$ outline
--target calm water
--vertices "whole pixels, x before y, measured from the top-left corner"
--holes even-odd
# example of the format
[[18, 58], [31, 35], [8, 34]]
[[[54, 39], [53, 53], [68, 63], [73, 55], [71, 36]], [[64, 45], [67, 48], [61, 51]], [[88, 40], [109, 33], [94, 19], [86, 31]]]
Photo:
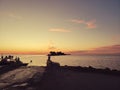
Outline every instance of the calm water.
[[[92, 66], [98, 68], [103, 68], [110, 67], [108, 68], [120, 70], [120, 56], [77, 56], [69, 55], [67, 56], [52, 56], [51, 60], [55, 62], [59, 62], [61, 66], [67, 65], [72, 66]], [[25, 62], [29, 63], [31, 59], [32, 61], [33, 62], [28, 65], [38, 66], [46, 66], [46, 64], [47, 56], [45, 55], [19, 55], [19, 56], [23, 62]]]
[[[97, 68], [104, 68], [108, 67], [108, 68], [120, 70], [120, 56], [91, 56], [87, 55], [81, 56], [70, 55], [66, 56], [52, 56], [51, 59], [52, 61], [60, 63], [61, 66], [67, 65], [70, 66], [91, 66]], [[15, 56], [19, 56], [22, 62], [23, 61], [25, 63], [29, 63], [30, 61], [31, 59], [32, 61], [33, 62], [28, 65], [35, 66], [46, 66], [47, 56], [45, 55], [13, 55]]]

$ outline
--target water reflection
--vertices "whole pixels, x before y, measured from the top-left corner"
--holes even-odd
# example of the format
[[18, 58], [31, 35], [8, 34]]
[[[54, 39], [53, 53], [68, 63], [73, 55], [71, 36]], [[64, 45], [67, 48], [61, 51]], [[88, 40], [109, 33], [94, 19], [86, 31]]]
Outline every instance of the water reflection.
[[[75, 56], [72, 55], [68, 56], [53, 56], [52, 55], [51, 60], [55, 62], [59, 62], [61, 64], [59, 65], [65, 66], [63, 65], [74, 66], [92, 66], [98, 68], [104, 68], [108, 67], [112, 69], [119, 69], [120, 71], [120, 56]], [[45, 55], [19, 55], [19, 56], [23, 62], [28, 63], [32, 60], [32, 61], [33, 62], [28, 65], [37, 66], [46, 66], [46, 64], [47, 56]]]

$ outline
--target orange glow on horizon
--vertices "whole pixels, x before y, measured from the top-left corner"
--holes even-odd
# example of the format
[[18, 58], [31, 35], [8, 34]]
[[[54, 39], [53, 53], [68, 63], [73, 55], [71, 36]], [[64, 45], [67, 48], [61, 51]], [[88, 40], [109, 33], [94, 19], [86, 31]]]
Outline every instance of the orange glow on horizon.
[[39, 50], [25, 50], [27, 51], [23, 50], [4, 50], [2, 51], [1, 49], [0, 54], [23, 54], [38, 55], [46, 55], [51, 51], [61, 51], [65, 53], [71, 54], [84, 55], [97, 55], [95, 54], [100, 55], [110, 54], [111, 56], [111, 54], [116, 55], [120, 55], [120, 45], [113, 45], [111, 46], [107, 46], [95, 48], [94, 49], [92, 48], [93, 49], [83, 50], [77, 50], [79, 51], [75, 50], [77, 51], [73, 50], [68, 50], [60, 49], [62, 50], [57, 49], [51, 50], [52, 49], [41, 50], [37, 51]]
[[29, 54], [34, 55], [47, 54], [49, 52], [45, 51], [26, 51], [18, 50], [14, 51], [10, 50], [12, 51], [8, 50], [9, 51], [5, 50], [7, 51], [3, 50], [5, 51], [0, 51], [0, 54]]
[[61, 51], [67, 53], [71, 52], [72, 51], [64, 50], [60, 50], [56, 49], [52, 50], [48, 49], [44, 50], [38, 50], [40, 51], [36, 50], [24, 50], [20, 49], [22, 50], [18, 49], [20, 50], [0, 50], [0, 54], [23, 54], [36, 55], [46, 55], [51, 51]]

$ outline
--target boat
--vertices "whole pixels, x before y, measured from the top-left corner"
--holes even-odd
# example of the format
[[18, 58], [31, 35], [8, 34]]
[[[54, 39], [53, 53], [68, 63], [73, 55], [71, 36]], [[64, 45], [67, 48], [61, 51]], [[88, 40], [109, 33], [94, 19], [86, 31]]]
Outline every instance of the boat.
[[10, 56], [4, 56], [6, 57], [1, 56], [0, 65], [1, 66], [5, 65], [14, 66], [27, 66], [28, 64], [29, 63], [24, 63], [19, 59], [21, 58], [17, 57], [14, 59], [14, 56], [8, 55]]

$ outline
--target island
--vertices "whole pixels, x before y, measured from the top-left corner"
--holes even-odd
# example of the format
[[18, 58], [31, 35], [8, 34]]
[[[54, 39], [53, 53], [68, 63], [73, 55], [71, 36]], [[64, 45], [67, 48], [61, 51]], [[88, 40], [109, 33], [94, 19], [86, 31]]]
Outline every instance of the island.
[[60, 51], [59, 52], [51, 51], [50, 52], [48, 55], [52, 56], [56, 56], [67, 55], [72, 55], [70, 54], [66, 54]]

